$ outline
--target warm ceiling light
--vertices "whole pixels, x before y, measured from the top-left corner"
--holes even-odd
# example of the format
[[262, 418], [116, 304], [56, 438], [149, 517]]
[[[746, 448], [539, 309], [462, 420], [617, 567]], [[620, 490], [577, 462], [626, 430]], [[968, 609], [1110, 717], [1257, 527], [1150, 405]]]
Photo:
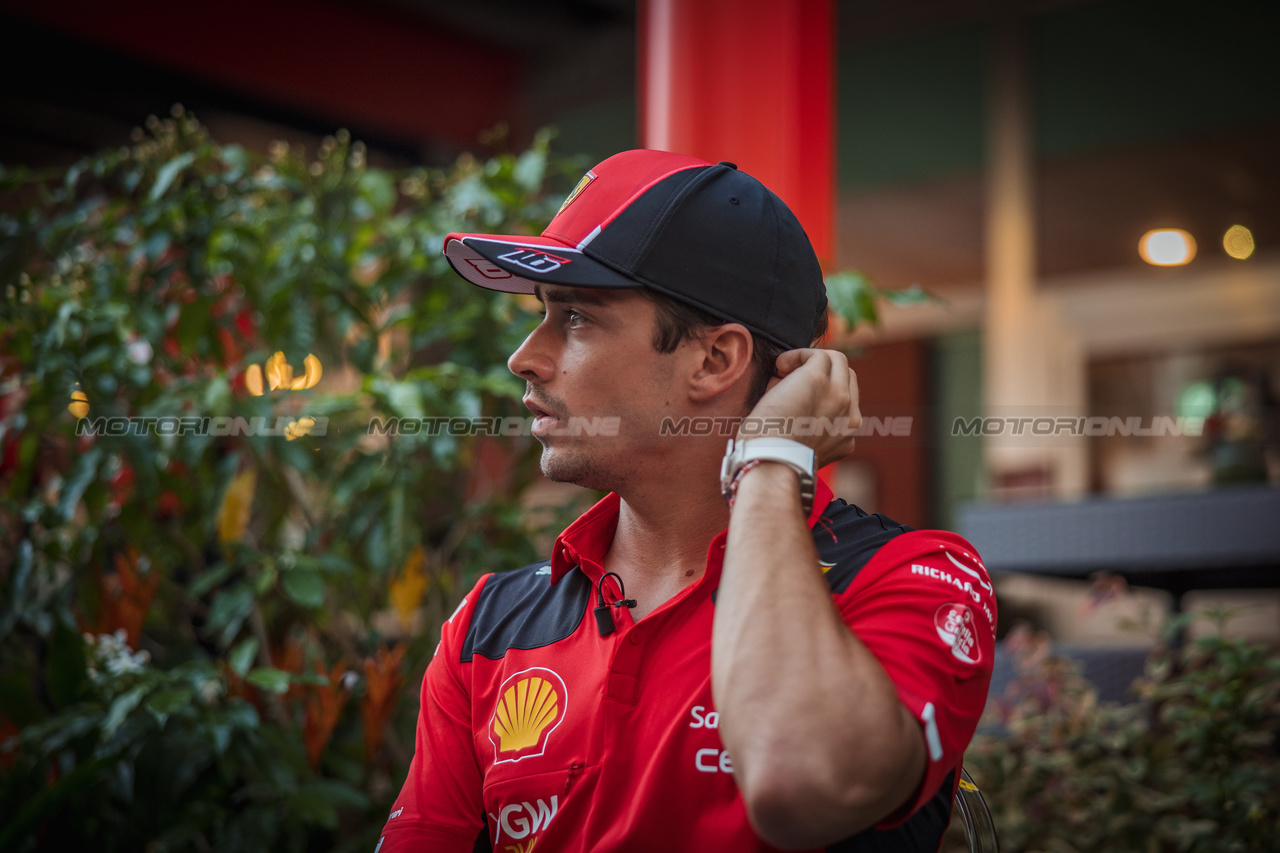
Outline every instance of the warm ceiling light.
[[1140, 241], [1139, 250], [1141, 257], [1149, 264], [1161, 266], [1174, 266], [1186, 264], [1194, 258], [1196, 249], [1195, 239], [1187, 232], [1180, 229], [1155, 229], [1147, 232]]
[[1255, 244], [1253, 236], [1249, 229], [1241, 225], [1233, 225], [1226, 232], [1223, 238], [1223, 245], [1226, 252], [1230, 257], [1241, 260], [1249, 258], [1255, 250]]

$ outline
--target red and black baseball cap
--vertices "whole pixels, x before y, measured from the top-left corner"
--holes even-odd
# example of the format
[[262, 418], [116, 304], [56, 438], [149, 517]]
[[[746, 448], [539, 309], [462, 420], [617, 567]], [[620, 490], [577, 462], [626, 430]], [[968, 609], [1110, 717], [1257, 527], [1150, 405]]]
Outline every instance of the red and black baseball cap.
[[648, 288], [745, 327], [785, 348], [805, 347], [827, 303], [821, 267], [809, 240], [793, 213], [772, 191], [728, 162], [716, 164], [684, 155], [653, 150], [631, 150], [609, 157], [585, 174], [540, 237], [452, 233], [445, 238], [444, 253], [455, 270], [470, 282], [492, 290], [531, 294], [538, 283], [587, 288]]

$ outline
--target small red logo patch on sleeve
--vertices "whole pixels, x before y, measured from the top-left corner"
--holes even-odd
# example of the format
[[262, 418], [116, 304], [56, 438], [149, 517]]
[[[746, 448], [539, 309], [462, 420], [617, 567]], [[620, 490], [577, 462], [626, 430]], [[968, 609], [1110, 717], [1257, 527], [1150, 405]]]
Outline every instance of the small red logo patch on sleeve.
[[950, 648], [953, 656], [964, 663], [977, 664], [981, 659], [981, 651], [975, 631], [975, 617], [971, 608], [963, 604], [953, 603], [944, 605], [937, 610], [935, 616], [935, 628], [941, 641]]

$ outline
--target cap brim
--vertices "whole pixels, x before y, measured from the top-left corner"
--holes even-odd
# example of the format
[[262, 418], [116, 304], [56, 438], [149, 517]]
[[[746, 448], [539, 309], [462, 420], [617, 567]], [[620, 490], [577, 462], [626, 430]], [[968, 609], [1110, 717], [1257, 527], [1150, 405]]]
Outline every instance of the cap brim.
[[487, 289], [511, 293], [534, 294], [536, 285], [547, 284], [588, 288], [637, 288], [640, 283], [589, 257], [579, 247], [570, 247], [552, 237], [451, 233], [445, 239], [444, 254], [455, 271], [469, 282]]

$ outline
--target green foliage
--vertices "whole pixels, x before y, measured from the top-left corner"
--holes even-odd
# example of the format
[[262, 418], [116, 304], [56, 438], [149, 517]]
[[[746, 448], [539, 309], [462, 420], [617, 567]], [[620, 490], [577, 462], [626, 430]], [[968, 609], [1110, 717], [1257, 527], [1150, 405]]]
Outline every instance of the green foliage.
[[1007, 732], [976, 737], [964, 760], [990, 805], [1004, 851], [1090, 851], [1213, 852], [1274, 850], [1280, 818], [1280, 660], [1273, 649], [1218, 634], [1179, 646], [1161, 646], [1148, 661], [1145, 675], [1133, 684], [1136, 701], [1128, 705], [1101, 705], [1074, 665], [1047, 656], [1047, 646], [1020, 634], [1011, 646], [1020, 671], [1012, 692], [996, 704]]
[[873, 326], [879, 323], [879, 302], [883, 301], [893, 305], [906, 306], [926, 304], [938, 301], [936, 297], [929, 294], [916, 285], [897, 290], [883, 289], [874, 285], [869, 277], [857, 271], [842, 271], [826, 276], [825, 281], [831, 311], [843, 320], [849, 329], [853, 329], [863, 322]]
[[[181, 107], [135, 132], [133, 145], [88, 157], [64, 172], [0, 168], [0, 655], [0, 850], [371, 850], [411, 757], [418, 685], [440, 627], [477, 574], [526, 564], [537, 557], [520, 496], [532, 479], [539, 448], [533, 439], [370, 431], [393, 418], [523, 417], [522, 386], [504, 362], [537, 320], [518, 298], [479, 292], [450, 271], [440, 251], [449, 231], [538, 232], [584, 165], [550, 157], [547, 134], [522, 154], [394, 173], [367, 166], [363, 147], [343, 132], [324, 140], [313, 158], [281, 141], [265, 156], [216, 142]], [[847, 276], [834, 278], [832, 302], [850, 324], [874, 318], [878, 290]], [[108, 418], [133, 418], [122, 432], [110, 431]]]
[[[281, 142], [266, 156], [219, 144], [177, 107], [173, 119], [149, 121], [130, 147], [99, 153], [58, 174], [0, 168], [0, 393], [0, 834], [0, 849], [203, 850], [371, 849], [411, 757], [418, 682], [445, 619], [476, 575], [537, 558], [518, 498], [532, 478], [539, 448], [531, 439], [367, 434], [370, 422], [395, 416], [524, 416], [521, 385], [503, 365], [536, 319], [515, 297], [481, 293], [449, 271], [440, 251], [448, 231], [538, 232], [582, 166], [551, 158], [545, 134], [525, 153], [394, 173], [366, 166], [364, 148], [339, 131], [310, 158]], [[281, 419], [296, 431], [286, 435], [77, 431], [106, 416]], [[299, 369], [315, 353], [324, 372], [315, 388], [249, 393], [245, 370], [277, 353]], [[75, 390], [87, 397], [89, 415], [80, 420], [67, 409]], [[304, 416], [325, 425], [306, 434]]]

